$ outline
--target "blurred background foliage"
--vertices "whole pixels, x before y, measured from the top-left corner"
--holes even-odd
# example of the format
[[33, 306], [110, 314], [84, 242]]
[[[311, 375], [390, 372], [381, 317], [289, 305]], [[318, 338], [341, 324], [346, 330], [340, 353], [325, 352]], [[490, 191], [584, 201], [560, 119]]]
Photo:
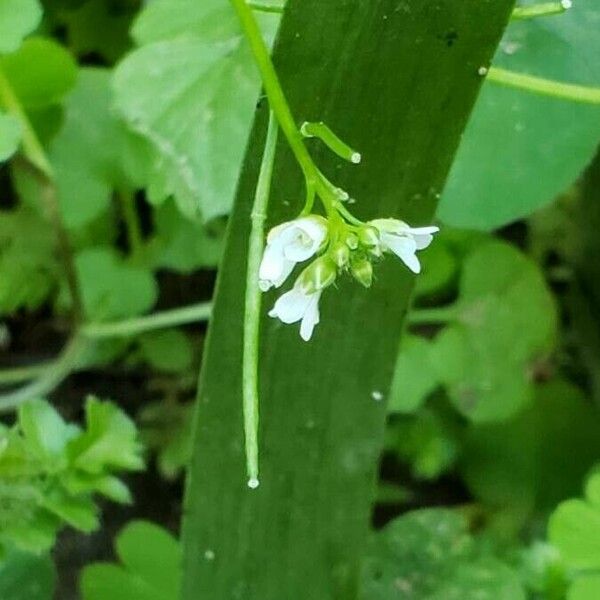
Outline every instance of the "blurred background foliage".
[[[363, 590], [365, 599], [532, 598], [594, 600], [600, 597], [600, 476], [594, 471], [600, 452], [600, 160], [594, 159], [600, 134], [600, 107], [540, 96], [486, 82], [466, 131], [437, 215], [444, 231], [426, 254], [397, 360]], [[0, 0], [0, 280], [0, 383], [8, 389], [46, 372], [67, 340], [74, 301], [61, 263], [47, 197], [54, 191], [80, 285], [85, 320], [98, 324], [210, 300], [229, 212], [260, 85], [230, 8], [220, 1], [157, 0], [146, 5], [129, 0]], [[84, 568], [80, 593], [83, 600], [165, 600], [178, 597], [177, 539], [152, 523], [133, 521], [116, 537], [116, 556], [111, 552], [112, 536], [129, 518], [149, 518], [175, 533], [180, 514], [181, 476], [190, 452], [192, 402], [206, 327], [196, 324], [88, 341], [69, 366], [74, 375], [51, 394], [54, 408], [39, 397], [5, 418], [0, 430], [0, 597], [7, 600], [52, 598], [59, 575], [58, 599], [77, 598], [78, 569], [84, 562], [118, 560]], [[511, 23], [493, 63], [510, 69], [573, 83], [597, 85], [600, 80], [600, 9], [594, 0], [577, 0], [566, 14]], [[30, 139], [38, 140], [52, 168], [51, 180], [37, 173]], [[279, 17], [264, 13], [261, 23], [271, 40]], [[101, 508], [106, 509], [102, 530], [87, 539], [76, 533], [98, 530]], [[92, 392], [117, 404], [88, 399], [83, 412], [80, 399]], [[120, 509], [105, 499], [135, 506]]]

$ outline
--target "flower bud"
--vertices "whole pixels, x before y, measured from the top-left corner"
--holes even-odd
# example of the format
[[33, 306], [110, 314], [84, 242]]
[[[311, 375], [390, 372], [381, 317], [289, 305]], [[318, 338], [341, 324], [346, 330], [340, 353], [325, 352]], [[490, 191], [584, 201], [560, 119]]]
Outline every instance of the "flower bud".
[[311, 294], [324, 289], [333, 283], [337, 276], [337, 266], [329, 256], [325, 255], [318, 258], [309, 265], [300, 275], [298, 281], [302, 289], [305, 294]]
[[358, 247], [358, 237], [353, 233], [349, 233], [346, 238], [346, 245], [352, 250], [356, 250]]
[[340, 269], [345, 267], [349, 263], [350, 251], [347, 245], [338, 241], [333, 247], [330, 251], [331, 258]]
[[378, 246], [380, 243], [380, 237], [379, 232], [374, 226], [367, 225], [360, 228], [358, 232], [359, 240], [361, 244], [365, 246], [370, 247]]
[[373, 273], [373, 268], [371, 262], [365, 258], [359, 258], [359, 259], [352, 261], [351, 272], [354, 278], [365, 287], [368, 288], [372, 285]]

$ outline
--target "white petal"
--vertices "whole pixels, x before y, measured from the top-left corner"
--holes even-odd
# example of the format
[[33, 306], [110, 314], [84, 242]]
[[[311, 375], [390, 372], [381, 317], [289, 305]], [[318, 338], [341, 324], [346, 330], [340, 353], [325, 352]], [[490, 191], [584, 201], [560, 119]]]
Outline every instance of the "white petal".
[[285, 263], [286, 261], [281, 244], [268, 244], [265, 249], [263, 255], [259, 269], [259, 279], [265, 281], [277, 281], [280, 277], [285, 268]]
[[321, 294], [321, 290], [311, 295], [311, 300], [307, 308], [301, 323], [300, 334], [304, 341], [309, 341], [311, 337], [315, 326], [319, 323], [320, 317], [318, 304]]
[[287, 279], [293, 270], [295, 266], [295, 262], [284, 259], [283, 268], [279, 277], [271, 282], [271, 283], [275, 288], [279, 288]]
[[300, 288], [295, 287], [278, 298], [273, 308], [269, 313], [269, 316], [278, 318], [284, 323], [290, 324], [298, 321], [302, 319], [311, 300], [311, 296], [304, 294]]
[[433, 239], [433, 234], [438, 232], [440, 228], [433, 226], [428, 227], [414, 228], [408, 228], [407, 233], [412, 236], [415, 240], [417, 247], [417, 251], [428, 247]]
[[287, 229], [294, 225], [294, 221], [290, 222], [285, 222], [272, 228], [269, 232], [267, 236], [267, 243], [270, 244], [274, 243]]
[[414, 239], [407, 237], [398, 236], [390, 234], [384, 234], [383, 240], [387, 247], [402, 260], [411, 271], [415, 273], [420, 273], [421, 267], [418, 259], [416, 255], [417, 245]]

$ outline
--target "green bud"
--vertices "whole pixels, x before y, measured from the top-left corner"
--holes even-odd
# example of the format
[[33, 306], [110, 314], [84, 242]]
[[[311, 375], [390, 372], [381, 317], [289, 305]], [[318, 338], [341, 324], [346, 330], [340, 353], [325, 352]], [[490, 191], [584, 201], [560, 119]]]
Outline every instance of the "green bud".
[[358, 243], [359, 241], [357, 236], [353, 233], [349, 233], [346, 238], [346, 245], [352, 250], [356, 250], [358, 247]]
[[371, 287], [373, 276], [373, 268], [371, 262], [365, 258], [361, 258], [356, 260], [352, 261], [351, 272], [354, 278], [362, 285], [367, 288]]
[[314, 261], [303, 271], [299, 277], [299, 282], [305, 294], [310, 294], [323, 289], [327, 287], [333, 283], [337, 276], [337, 266], [329, 256], [325, 255], [318, 258]]
[[374, 247], [379, 246], [380, 242], [380, 236], [379, 232], [376, 228], [372, 226], [367, 225], [360, 228], [358, 234], [360, 243], [365, 246], [370, 247]]
[[333, 247], [330, 252], [332, 259], [339, 268], [344, 268], [348, 264], [350, 255], [350, 251], [347, 245], [338, 241]]

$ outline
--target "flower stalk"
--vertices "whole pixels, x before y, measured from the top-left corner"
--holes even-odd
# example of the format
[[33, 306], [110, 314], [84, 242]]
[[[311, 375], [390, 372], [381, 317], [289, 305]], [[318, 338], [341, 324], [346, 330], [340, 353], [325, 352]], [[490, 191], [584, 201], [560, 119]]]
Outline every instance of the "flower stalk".
[[259, 399], [258, 382], [259, 342], [261, 303], [262, 299], [259, 284], [259, 270], [264, 247], [264, 224], [267, 212], [277, 140], [277, 121], [271, 111], [269, 118], [268, 130], [251, 215], [251, 230], [249, 239], [245, 301], [242, 376], [243, 408], [245, 440], [246, 462], [249, 488], [254, 489], [259, 485], [258, 433], [259, 425]]

